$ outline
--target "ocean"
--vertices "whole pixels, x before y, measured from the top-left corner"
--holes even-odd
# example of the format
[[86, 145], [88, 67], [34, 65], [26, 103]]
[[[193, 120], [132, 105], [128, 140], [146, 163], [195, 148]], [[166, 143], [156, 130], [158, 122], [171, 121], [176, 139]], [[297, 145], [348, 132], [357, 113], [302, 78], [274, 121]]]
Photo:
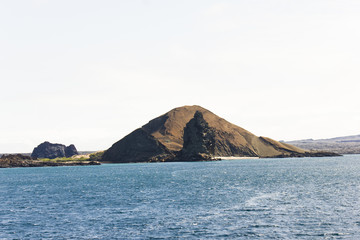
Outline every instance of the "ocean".
[[0, 169], [0, 239], [226, 239], [360, 239], [360, 155], [347, 155], [343, 157], [319, 158], [264, 159], [233, 160], [206, 162], [112, 164], [97, 166]]

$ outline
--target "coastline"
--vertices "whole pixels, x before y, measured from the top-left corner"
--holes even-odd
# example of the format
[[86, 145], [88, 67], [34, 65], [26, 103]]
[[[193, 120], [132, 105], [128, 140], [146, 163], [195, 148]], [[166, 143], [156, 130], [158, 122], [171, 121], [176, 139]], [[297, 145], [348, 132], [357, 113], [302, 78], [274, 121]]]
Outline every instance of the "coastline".
[[259, 159], [259, 157], [238, 157], [234, 156], [226, 157], [220, 156], [216, 156], [215, 159], [228, 160], [238, 160], [253, 159]]
[[0, 168], [9, 168], [30, 167], [46, 167], [67, 166], [78, 166], [97, 165], [101, 165], [101, 163], [97, 161], [89, 160], [74, 160], [58, 161], [55, 159], [44, 160], [38, 159], [32, 159], [31, 157], [18, 154], [16, 155], [5, 155], [1, 157], [0, 158]]

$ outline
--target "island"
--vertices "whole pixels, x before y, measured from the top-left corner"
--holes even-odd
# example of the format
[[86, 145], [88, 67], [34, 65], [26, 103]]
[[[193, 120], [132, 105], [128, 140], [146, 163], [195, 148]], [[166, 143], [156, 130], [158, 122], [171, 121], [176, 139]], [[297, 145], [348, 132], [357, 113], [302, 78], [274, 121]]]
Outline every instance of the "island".
[[99, 161], [106, 163], [156, 162], [189, 161], [198, 161], [217, 160], [223, 158], [229, 159], [244, 158], [267, 158], [310, 157], [341, 156], [338, 154], [330, 152], [308, 151], [292, 145], [274, 140], [270, 138], [261, 136], [259, 137], [244, 129], [227, 121], [208, 110], [200, 106], [195, 105], [176, 108], [150, 121], [145, 125], [135, 130], [114, 144], [107, 150], [103, 154]]

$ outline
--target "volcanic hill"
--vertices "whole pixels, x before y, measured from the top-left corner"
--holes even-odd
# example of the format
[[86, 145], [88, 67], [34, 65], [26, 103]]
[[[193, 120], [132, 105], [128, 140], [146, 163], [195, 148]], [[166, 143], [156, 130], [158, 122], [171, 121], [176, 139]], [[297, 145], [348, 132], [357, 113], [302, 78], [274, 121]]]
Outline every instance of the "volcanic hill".
[[[132, 162], [175, 161], [179, 161], [179, 154], [183, 148], [184, 142], [184, 130], [189, 122], [195, 117], [200, 118], [196, 121], [203, 123], [195, 125], [205, 127], [210, 129], [189, 129], [189, 136], [197, 134], [190, 133], [196, 131], [210, 132], [214, 143], [210, 150], [212, 158], [219, 157], [299, 157], [310, 156], [331, 155], [331, 153], [312, 153], [286, 143], [282, 143], [266, 137], [258, 137], [250, 132], [223, 119], [206, 109], [195, 105], [193, 106], [185, 106], [174, 109], [152, 120], [145, 125], [131, 133], [112, 145], [104, 154], [102, 160], [104, 162], [115, 162], [119, 163]], [[197, 112], [202, 114], [195, 114]]]

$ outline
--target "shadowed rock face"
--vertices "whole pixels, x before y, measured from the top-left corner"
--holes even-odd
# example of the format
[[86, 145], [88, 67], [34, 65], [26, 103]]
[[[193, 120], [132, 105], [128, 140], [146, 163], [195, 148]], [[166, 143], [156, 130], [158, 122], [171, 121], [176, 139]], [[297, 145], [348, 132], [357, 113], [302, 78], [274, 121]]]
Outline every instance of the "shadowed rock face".
[[70, 145], [67, 147], [65, 147], [65, 157], [70, 157], [74, 155], [78, 155], [78, 152], [76, 148], [72, 143], [71, 145]]
[[78, 153], [74, 145], [73, 144], [67, 147], [65, 145], [59, 144], [53, 144], [46, 141], [35, 148], [34, 149], [31, 155], [31, 157], [36, 158], [46, 158], [53, 159], [59, 157], [70, 157], [74, 155], [78, 155]]
[[184, 129], [184, 135], [183, 139], [184, 143], [182, 149], [176, 157], [175, 160], [180, 161], [190, 161], [209, 160], [213, 158], [215, 150], [215, 134], [213, 130], [209, 127], [208, 123], [204, 120], [202, 112], [197, 111], [194, 116], [186, 125]]
[[167, 157], [172, 157], [173, 155], [167, 148], [146, 131], [141, 128], [139, 128], [116, 143], [104, 153], [101, 161], [106, 162], [114, 162], [118, 163], [133, 162], [166, 161]]
[[109, 162], [134, 162], [203, 160], [211, 158], [235, 156], [236, 157], [278, 157], [309, 156], [309, 152], [286, 143], [281, 143], [272, 139], [264, 137], [258, 137], [248, 131], [229, 122], [209, 111], [199, 106], [183, 106], [185, 107], [176, 108], [152, 120], [147, 124], [131, 133], [116, 143], [104, 153], [102, 161]]

